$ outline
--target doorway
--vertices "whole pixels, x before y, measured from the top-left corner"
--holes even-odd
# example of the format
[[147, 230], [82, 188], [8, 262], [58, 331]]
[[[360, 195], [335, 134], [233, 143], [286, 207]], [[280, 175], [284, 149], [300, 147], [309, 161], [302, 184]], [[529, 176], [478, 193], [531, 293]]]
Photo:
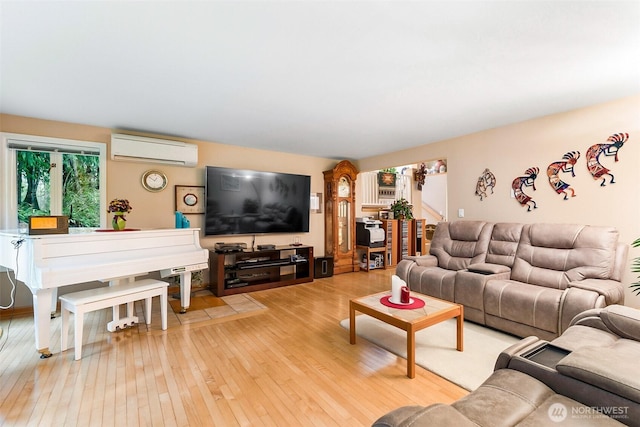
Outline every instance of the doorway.
[[[413, 214], [415, 218], [423, 218], [427, 224], [436, 224], [441, 221], [445, 221], [447, 214], [447, 159], [437, 159], [421, 162], [416, 164], [399, 166], [366, 172], [360, 172], [357, 181], [358, 190], [357, 199], [360, 203], [361, 215], [378, 217], [380, 210], [387, 209], [392, 202], [402, 197], [407, 198], [414, 207]], [[394, 190], [387, 194], [379, 188], [378, 173], [392, 170], [397, 176]], [[420, 177], [418, 172], [423, 172], [424, 180], [420, 190], [417, 184]]]
[[424, 166], [424, 183], [420, 192], [421, 202], [420, 210], [422, 218], [426, 219], [426, 224], [436, 224], [442, 221], [446, 221], [447, 211], [447, 166], [446, 159], [439, 159], [425, 162], [418, 165], [418, 171]]

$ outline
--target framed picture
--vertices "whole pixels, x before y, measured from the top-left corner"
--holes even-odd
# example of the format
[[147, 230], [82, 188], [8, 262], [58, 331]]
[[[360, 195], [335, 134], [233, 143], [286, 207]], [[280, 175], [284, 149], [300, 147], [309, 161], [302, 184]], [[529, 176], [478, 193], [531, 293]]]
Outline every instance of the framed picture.
[[222, 174], [224, 175], [221, 175], [221, 189], [225, 191], [240, 191], [240, 178], [235, 176]]
[[310, 212], [313, 213], [322, 213], [322, 193], [311, 193], [310, 198]]
[[204, 197], [204, 186], [193, 186], [175, 185], [175, 210], [183, 213], [184, 214], [204, 214], [204, 206], [205, 202]]

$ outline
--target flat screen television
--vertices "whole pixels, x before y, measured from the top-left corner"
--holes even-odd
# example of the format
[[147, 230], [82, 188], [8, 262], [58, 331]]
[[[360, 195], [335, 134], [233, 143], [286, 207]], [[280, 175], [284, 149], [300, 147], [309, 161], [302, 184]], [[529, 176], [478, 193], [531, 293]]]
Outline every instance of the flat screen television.
[[207, 166], [205, 181], [205, 235], [263, 234], [270, 233], [300, 233], [309, 231], [310, 194], [310, 185], [311, 177], [306, 175], [235, 169]]

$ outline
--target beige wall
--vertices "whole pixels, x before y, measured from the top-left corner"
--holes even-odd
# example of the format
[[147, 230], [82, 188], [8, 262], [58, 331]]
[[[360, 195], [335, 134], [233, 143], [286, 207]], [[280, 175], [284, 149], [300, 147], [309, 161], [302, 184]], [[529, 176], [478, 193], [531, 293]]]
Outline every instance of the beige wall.
[[[537, 222], [574, 223], [598, 225], [613, 225], [619, 229], [622, 241], [630, 243], [640, 236], [640, 111], [640, 96], [634, 96], [613, 102], [524, 122], [384, 155], [367, 158], [358, 162], [358, 167], [364, 171], [446, 157], [448, 166], [448, 219], [456, 220], [458, 209], [465, 209], [465, 219], [530, 223]], [[605, 142], [609, 135], [621, 132], [629, 133], [629, 139], [619, 151], [619, 162], [615, 162], [613, 156], [600, 159], [615, 174], [616, 183], [603, 187], [587, 171], [585, 159], [586, 150], [593, 144]], [[546, 168], [550, 163], [561, 159], [563, 154], [573, 150], [581, 151], [581, 156], [575, 167], [576, 178], [564, 173], [561, 179], [572, 184], [577, 196], [566, 201], [551, 189], [546, 174]], [[538, 204], [538, 209], [529, 212], [510, 196], [511, 181], [533, 165], [539, 167], [541, 172], [536, 182], [536, 190], [529, 193]], [[496, 175], [497, 183], [494, 194], [481, 201], [475, 194], [475, 185], [484, 168], [488, 168]], [[627, 289], [626, 305], [640, 307], [640, 296], [636, 296]], [[624, 283], [629, 284], [637, 280], [628, 267]], [[640, 256], [640, 249], [630, 249], [631, 257]]]
[[[198, 167], [190, 168], [148, 163], [132, 163], [107, 160], [107, 200], [118, 198], [128, 199], [133, 207], [133, 211], [127, 215], [127, 226], [133, 228], [174, 228], [175, 198], [174, 185], [204, 185], [204, 169], [206, 165], [311, 175], [311, 192], [323, 192], [323, 171], [333, 168], [338, 162], [336, 160], [239, 147], [209, 142], [189, 140], [184, 141], [197, 144], [199, 148]], [[0, 118], [0, 131], [6, 132], [109, 143], [112, 129], [52, 121], [2, 114]], [[256, 235], [256, 244], [271, 243], [281, 245], [292, 243], [294, 236], [299, 236], [304, 244], [312, 245], [316, 256], [324, 256], [324, 214], [311, 213], [310, 218], [310, 233], [290, 234]], [[164, 191], [157, 193], [148, 192], [141, 186], [141, 176], [147, 169], [161, 169], [167, 176], [170, 184]], [[213, 247], [215, 242], [244, 242], [251, 247], [252, 236], [220, 236], [206, 237], [202, 236], [201, 243], [203, 247]], [[18, 306], [30, 305], [31, 294], [21, 285], [18, 289]], [[203, 227], [204, 215], [188, 215], [192, 228]], [[0, 277], [0, 284], [4, 304], [9, 287], [5, 277]]]
[[[476, 219], [493, 221], [575, 223], [599, 225], [615, 225], [620, 231], [622, 240], [629, 243], [640, 236], [638, 217], [640, 210], [640, 192], [637, 187], [640, 179], [640, 95], [612, 102], [537, 119], [422, 146], [364, 159], [355, 163], [359, 170], [366, 171], [446, 157], [448, 164], [448, 219], [456, 219], [459, 207], [465, 209], [465, 219]], [[209, 165], [308, 174], [312, 176], [311, 191], [324, 193], [322, 171], [331, 168], [338, 162], [334, 160], [244, 148], [208, 142], [186, 140], [199, 145], [199, 163], [197, 169], [137, 163], [108, 162], [107, 199], [129, 198], [135, 210], [128, 216], [129, 226], [140, 228], [173, 227], [174, 200], [173, 185], [204, 185], [204, 165]], [[104, 142], [110, 142], [111, 129], [5, 115], [0, 115], [0, 131]], [[585, 165], [585, 152], [590, 145], [603, 142], [610, 134], [626, 131], [630, 136], [628, 141], [620, 150], [618, 163], [611, 156], [602, 160], [616, 176], [617, 183], [603, 187], [589, 175]], [[572, 184], [578, 195], [566, 202], [550, 188], [545, 172], [548, 164], [561, 158], [564, 153], [573, 150], [581, 151], [581, 157], [575, 168], [576, 177], [564, 176], [564, 180]], [[510, 182], [531, 166], [538, 166], [542, 172], [536, 182], [537, 191], [531, 193], [539, 208], [529, 213], [510, 196]], [[140, 178], [144, 171], [158, 167], [167, 174], [171, 185], [162, 193], [149, 193], [140, 186]], [[310, 233], [301, 236], [304, 243], [313, 245], [318, 256], [324, 253], [324, 223], [322, 214], [310, 214]], [[491, 169], [497, 177], [496, 193], [481, 201], [474, 195], [476, 180], [485, 167]], [[257, 236], [257, 243], [289, 244], [292, 239], [291, 235]], [[250, 237], [224, 237], [203, 237], [202, 246], [212, 246], [217, 241], [241, 241], [251, 245]], [[626, 305], [640, 307], [640, 298], [627, 291]], [[203, 215], [190, 215], [192, 227], [201, 227]], [[628, 267], [625, 283], [629, 284], [637, 280]], [[639, 249], [631, 249], [631, 256], [640, 256]], [[1, 278], [0, 285], [6, 290], [6, 280]]]

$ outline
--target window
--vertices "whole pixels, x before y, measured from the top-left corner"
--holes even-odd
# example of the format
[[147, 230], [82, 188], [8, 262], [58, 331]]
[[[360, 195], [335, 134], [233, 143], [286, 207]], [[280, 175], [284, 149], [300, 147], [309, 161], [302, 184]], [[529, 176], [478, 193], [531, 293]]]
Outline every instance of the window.
[[12, 134], [3, 134], [0, 150], [0, 162], [3, 166], [2, 171], [2, 179], [3, 183], [0, 187], [0, 211], [2, 215], [0, 224], [2, 228], [11, 229], [17, 228], [19, 222], [27, 222], [30, 215], [69, 215], [70, 227], [103, 227], [106, 219], [106, 146], [102, 143], [90, 142]]

